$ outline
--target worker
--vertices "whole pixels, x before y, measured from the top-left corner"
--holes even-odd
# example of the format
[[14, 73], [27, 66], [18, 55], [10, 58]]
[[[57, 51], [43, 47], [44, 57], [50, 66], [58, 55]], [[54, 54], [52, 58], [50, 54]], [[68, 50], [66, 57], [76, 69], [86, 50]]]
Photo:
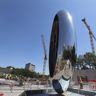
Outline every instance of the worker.
[[80, 89], [83, 89], [83, 82], [81, 76], [80, 77], [80, 82], [79, 80], [80, 84]]

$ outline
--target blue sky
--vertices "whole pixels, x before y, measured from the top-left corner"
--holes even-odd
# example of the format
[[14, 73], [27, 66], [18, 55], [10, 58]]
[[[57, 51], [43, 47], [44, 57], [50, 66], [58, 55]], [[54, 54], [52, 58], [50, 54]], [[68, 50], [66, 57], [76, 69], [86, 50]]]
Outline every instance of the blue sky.
[[[90, 42], [88, 31], [85, 26], [81, 21], [81, 19], [85, 17], [86, 18], [88, 23], [91, 27], [96, 37], [96, 11], [95, 13], [96, 5], [96, 0], [0, 0], [0, 66], [5, 67], [10, 65], [12, 66], [21, 68], [22, 67], [24, 68], [26, 63], [30, 62], [36, 65], [36, 71], [41, 72], [42, 72], [44, 53], [42, 44], [41, 39], [41, 34], [44, 34], [45, 38], [46, 45], [47, 49], [47, 56], [49, 53], [49, 48], [50, 36], [52, 25], [53, 19], [56, 13], [60, 10], [67, 10], [72, 14], [74, 22], [74, 24], [77, 36], [77, 53], [79, 54], [83, 54], [86, 52], [91, 51]], [[48, 71], [48, 63], [47, 65], [47, 73]], [[95, 43], [95, 48], [96, 46], [96, 41]]]

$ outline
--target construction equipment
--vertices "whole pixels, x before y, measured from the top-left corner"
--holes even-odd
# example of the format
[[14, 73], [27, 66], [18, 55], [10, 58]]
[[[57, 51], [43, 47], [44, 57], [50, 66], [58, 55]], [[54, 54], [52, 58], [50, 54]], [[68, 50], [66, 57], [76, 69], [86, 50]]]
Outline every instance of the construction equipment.
[[47, 54], [45, 44], [44, 35], [42, 33], [41, 37], [43, 46], [44, 52], [44, 58], [43, 71], [43, 75], [42, 73], [43, 77], [44, 80], [46, 66], [47, 56]]
[[96, 40], [96, 38], [93, 33], [90, 27], [87, 23], [85, 18], [83, 19], [82, 20], [82, 21], [85, 25], [89, 31], [90, 40], [92, 52], [95, 56], [95, 48], [94, 44], [93, 39]]

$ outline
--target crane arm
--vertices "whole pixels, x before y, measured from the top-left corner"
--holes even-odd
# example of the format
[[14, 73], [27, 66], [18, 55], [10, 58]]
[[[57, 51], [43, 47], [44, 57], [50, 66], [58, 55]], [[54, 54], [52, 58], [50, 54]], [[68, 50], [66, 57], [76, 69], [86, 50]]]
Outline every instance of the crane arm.
[[96, 41], [96, 38], [93, 33], [90, 27], [87, 23], [85, 18], [83, 19], [82, 20], [82, 21], [86, 26], [89, 31], [89, 32]]
[[96, 42], [96, 37], [92, 34], [93, 37]]
[[95, 49], [93, 39], [96, 40], [96, 39], [90, 27], [87, 23], [85, 18], [83, 19], [82, 20], [82, 21], [85, 25], [89, 31], [90, 40], [92, 51], [93, 54], [95, 54]]
[[86, 26], [90, 33], [91, 32], [92, 32], [89, 25], [87, 23], [85, 18], [83, 19], [82, 20], [82, 21]]
[[41, 36], [42, 40], [42, 42], [44, 50], [44, 56], [45, 54], [44, 59], [47, 60], [47, 56], [45, 44], [44, 39], [43, 33]]

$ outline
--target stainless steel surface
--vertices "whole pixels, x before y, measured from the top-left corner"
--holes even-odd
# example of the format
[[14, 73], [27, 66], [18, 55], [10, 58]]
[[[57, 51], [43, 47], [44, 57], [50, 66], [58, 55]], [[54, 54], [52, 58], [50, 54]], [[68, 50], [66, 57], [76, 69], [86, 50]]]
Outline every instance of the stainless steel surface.
[[72, 17], [69, 12], [65, 11], [59, 11], [55, 16], [53, 23], [52, 29], [50, 42], [49, 59], [49, 70], [52, 83], [54, 88], [58, 93], [62, 93], [67, 90], [67, 89], [69, 85], [70, 80], [72, 76], [72, 68], [74, 65], [76, 61], [76, 46], [75, 33], [73, 23]]

